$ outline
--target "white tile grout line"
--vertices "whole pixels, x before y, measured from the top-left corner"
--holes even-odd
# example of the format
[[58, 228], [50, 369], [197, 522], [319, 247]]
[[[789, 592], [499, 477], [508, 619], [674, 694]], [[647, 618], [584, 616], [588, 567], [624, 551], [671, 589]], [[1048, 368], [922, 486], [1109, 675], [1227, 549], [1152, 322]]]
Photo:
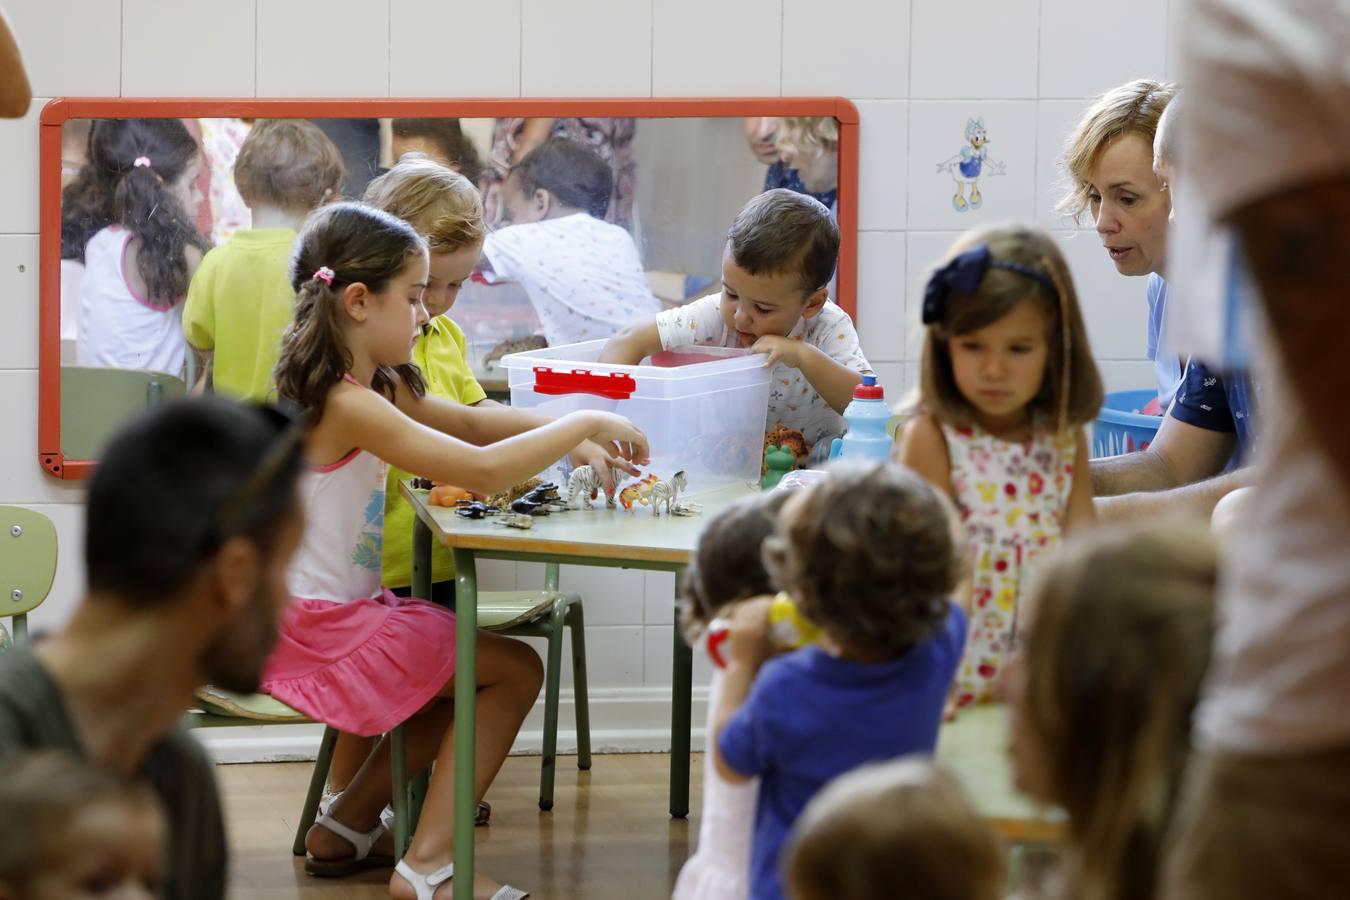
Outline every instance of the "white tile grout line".
[[906, 149], [905, 196], [905, 223], [907, 233], [910, 220], [914, 191], [910, 182], [910, 174], [913, 170], [913, 134], [912, 115], [914, 106], [913, 101], [913, 83], [914, 15], [914, 5], [917, 0], [910, 0], [909, 11], [909, 23], [906, 96]]
[[787, 0], [779, 0], [780, 26], [779, 54], [780, 58], [779, 77], [779, 85], [778, 94], [780, 97], [784, 96], [784, 91], [783, 86], [786, 54], [785, 49], [785, 32], [786, 4]]
[[516, 0], [518, 12], [518, 78], [516, 94], [519, 98], [524, 96], [523, 68], [525, 51], [523, 39], [524, 35], [525, 0]]
[[119, 0], [119, 35], [118, 74], [119, 86], [118, 97], [124, 96], [124, 79], [123, 70], [125, 54], [125, 0]]
[[253, 16], [254, 20], [253, 65], [253, 88], [252, 92], [254, 97], [258, 97], [258, 63], [259, 23], [258, 0], [254, 0]]
[[393, 59], [392, 36], [392, 7], [394, 0], [386, 0], [386, 37], [387, 49], [386, 72], [386, 97], [392, 96], [392, 71]]
[[654, 97], [655, 38], [655, 0], [648, 0], [649, 24], [649, 60], [648, 71], [649, 79], [647, 97]]

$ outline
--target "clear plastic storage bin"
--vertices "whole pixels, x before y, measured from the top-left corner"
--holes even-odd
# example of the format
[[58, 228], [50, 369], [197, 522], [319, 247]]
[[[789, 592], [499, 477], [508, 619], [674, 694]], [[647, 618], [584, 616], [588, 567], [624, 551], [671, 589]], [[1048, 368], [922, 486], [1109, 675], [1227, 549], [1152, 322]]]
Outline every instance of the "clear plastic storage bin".
[[652, 459], [643, 472], [653, 472], [664, 479], [683, 469], [688, 476], [687, 494], [698, 494], [737, 482], [757, 482], [760, 476], [771, 370], [763, 366], [767, 357], [736, 348], [692, 347], [686, 352], [662, 352], [636, 366], [602, 364], [595, 362], [606, 342], [598, 340], [514, 354], [504, 358], [513, 406], [537, 409], [554, 416], [585, 409], [606, 410], [626, 416], [648, 436]]

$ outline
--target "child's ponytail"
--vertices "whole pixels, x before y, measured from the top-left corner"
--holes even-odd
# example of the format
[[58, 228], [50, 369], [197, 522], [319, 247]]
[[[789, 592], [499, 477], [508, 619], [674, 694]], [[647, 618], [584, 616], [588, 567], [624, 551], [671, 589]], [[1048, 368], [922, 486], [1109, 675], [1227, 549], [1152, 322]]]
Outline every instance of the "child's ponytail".
[[[291, 263], [291, 282], [297, 294], [293, 320], [284, 335], [275, 374], [278, 397], [303, 406], [313, 423], [321, 419], [328, 392], [351, 369], [352, 357], [346, 346], [340, 316], [343, 289], [353, 284], [363, 284], [370, 292], [379, 293], [406, 265], [409, 257], [426, 252], [426, 243], [406, 222], [361, 203], [345, 202], [322, 207], [311, 216], [297, 240]], [[416, 396], [424, 396], [426, 385], [417, 366], [410, 364], [377, 369], [371, 387], [392, 400], [400, 382]]]
[[325, 281], [317, 271], [310, 278], [302, 283], [297, 292], [293, 319], [282, 337], [282, 349], [275, 372], [275, 378], [278, 397], [300, 405], [314, 423], [322, 416], [328, 390], [351, 368], [351, 357], [344, 345], [338, 324], [337, 312], [340, 301], [337, 293], [331, 285], [331, 276]]
[[186, 293], [189, 278], [185, 250], [190, 245], [204, 251], [211, 245], [194, 227], [191, 210], [184, 209], [167, 187], [183, 177], [200, 150], [182, 120], [168, 119], [112, 119], [95, 121], [89, 132], [88, 160], [78, 176], [62, 193], [62, 257], [83, 261], [86, 244], [97, 232], [116, 223], [128, 228], [142, 244], [137, 265], [150, 300], [169, 307]]
[[169, 193], [165, 176], [154, 170], [152, 156], [143, 155], [136, 158], [131, 169], [123, 175], [114, 188], [112, 200], [114, 220], [132, 232], [141, 243], [137, 266], [147, 287], [147, 298], [161, 305], [171, 306], [186, 293], [190, 276], [185, 251], [189, 245], [205, 251], [210, 245], [198, 232], [189, 212]]

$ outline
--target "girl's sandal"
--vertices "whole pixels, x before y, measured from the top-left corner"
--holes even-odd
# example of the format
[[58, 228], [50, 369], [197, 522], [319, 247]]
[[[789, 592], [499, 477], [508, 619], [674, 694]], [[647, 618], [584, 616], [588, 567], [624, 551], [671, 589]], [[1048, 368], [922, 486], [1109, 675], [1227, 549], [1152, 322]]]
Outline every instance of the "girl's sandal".
[[[427, 875], [417, 872], [405, 860], [399, 860], [394, 871], [414, 888], [418, 900], [433, 900], [437, 888], [452, 879], [454, 871], [453, 862]], [[523, 900], [531, 895], [507, 885], [502, 887], [492, 896], [491, 900]]]
[[305, 872], [311, 876], [328, 878], [346, 876], [368, 869], [389, 867], [395, 865], [392, 854], [372, 853], [374, 842], [387, 831], [382, 823], [369, 832], [363, 833], [350, 828], [325, 813], [317, 819], [316, 824], [334, 833], [352, 845], [354, 855], [335, 859], [320, 859], [307, 854], [304, 866]]

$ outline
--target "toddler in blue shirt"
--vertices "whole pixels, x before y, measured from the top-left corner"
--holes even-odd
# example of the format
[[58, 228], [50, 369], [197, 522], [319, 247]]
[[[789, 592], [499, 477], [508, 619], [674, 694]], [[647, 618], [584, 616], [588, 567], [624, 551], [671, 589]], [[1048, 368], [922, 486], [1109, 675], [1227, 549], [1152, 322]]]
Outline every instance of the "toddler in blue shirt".
[[728, 661], [715, 722], [716, 770], [730, 782], [760, 779], [751, 865], [751, 900], [775, 900], [784, 896], [779, 876], [779, 854], [792, 826], [810, 799], [830, 780], [858, 766], [909, 754], [934, 752], [946, 695], [963, 648], [966, 622], [963, 612], [948, 599], [960, 576], [946, 509], [931, 487], [908, 469], [881, 465], [835, 467], [823, 481], [790, 497], [779, 516], [775, 532], [764, 544], [765, 561], [778, 586], [791, 595], [802, 615], [822, 630], [820, 643], [770, 659], [767, 600], [742, 604], [731, 614]]

